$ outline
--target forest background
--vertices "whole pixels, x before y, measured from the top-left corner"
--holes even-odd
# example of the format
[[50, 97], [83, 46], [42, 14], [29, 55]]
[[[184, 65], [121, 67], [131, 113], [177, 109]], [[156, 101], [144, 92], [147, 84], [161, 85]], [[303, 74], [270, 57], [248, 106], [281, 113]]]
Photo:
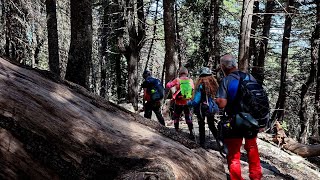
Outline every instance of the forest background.
[[[320, 82], [319, 44], [320, 40], [320, 0], [262, 0], [258, 1], [248, 0], [241, 1], [227, 0], [98, 0], [0, 0], [0, 55], [18, 63], [35, 68], [49, 70], [56, 75], [83, 86], [93, 93], [118, 103], [128, 102], [137, 108], [141, 99], [140, 85], [142, 81], [142, 72], [146, 69], [150, 69], [155, 77], [160, 78], [164, 84], [176, 76], [177, 70], [182, 65], [189, 69], [191, 77], [196, 80], [198, 69], [203, 66], [208, 66], [214, 71], [217, 67], [220, 56], [229, 52], [239, 59], [239, 68], [252, 73], [266, 89], [269, 95], [271, 108], [272, 120], [280, 122], [288, 135], [304, 144], [314, 144], [320, 141], [319, 134], [320, 108], [319, 104]], [[217, 73], [217, 78], [221, 79], [221, 74]]]

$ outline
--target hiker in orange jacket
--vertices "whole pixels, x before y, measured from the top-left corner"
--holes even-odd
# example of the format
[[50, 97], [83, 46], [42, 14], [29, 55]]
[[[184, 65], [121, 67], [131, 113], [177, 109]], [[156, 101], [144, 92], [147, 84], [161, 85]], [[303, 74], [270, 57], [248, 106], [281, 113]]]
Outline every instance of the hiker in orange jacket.
[[170, 88], [175, 87], [177, 91], [173, 94], [173, 98], [175, 102], [174, 109], [173, 117], [175, 129], [178, 131], [179, 129], [179, 120], [181, 116], [182, 112], [184, 112], [185, 116], [185, 120], [190, 132], [190, 138], [194, 140], [193, 130], [192, 115], [190, 111], [190, 109], [187, 105], [187, 101], [191, 99], [192, 97], [192, 92], [194, 88], [194, 84], [192, 79], [188, 77], [188, 72], [187, 68], [183, 67], [181, 67], [179, 71], [179, 77], [171, 81], [166, 84], [166, 88]]

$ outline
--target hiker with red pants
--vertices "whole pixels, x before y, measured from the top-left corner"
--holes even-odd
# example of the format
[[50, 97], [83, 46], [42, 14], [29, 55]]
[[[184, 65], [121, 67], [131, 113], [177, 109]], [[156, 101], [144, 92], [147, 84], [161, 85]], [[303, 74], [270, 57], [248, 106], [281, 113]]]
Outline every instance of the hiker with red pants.
[[173, 98], [175, 102], [174, 107], [174, 111], [172, 119], [174, 120], [174, 126], [177, 131], [179, 130], [179, 122], [182, 112], [184, 112], [185, 118], [186, 123], [190, 132], [190, 135], [189, 135], [191, 139], [194, 139], [193, 129], [192, 116], [190, 109], [187, 105], [187, 101], [191, 99], [194, 87], [194, 85], [193, 80], [188, 77], [188, 72], [187, 68], [183, 67], [181, 67], [179, 71], [179, 77], [171, 81], [166, 84], [166, 88], [170, 89], [170, 88], [174, 87], [176, 88], [176, 92], [174, 93], [172, 98]]
[[[240, 149], [242, 145], [243, 138], [245, 139], [245, 143], [244, 147], [247, 153], [248, 158], [249, 170], [249, 175], [250, 179], [255, 180], [260, 180], [262, 176], [259, 153], [257, 143], [257, 134], [259, 130], [248, 130], [245, 128], [240, 128], [240, 126], [232, 125], [235, 124], [237, 115], [240, 108], [238, 104], [236, 99], [239, 98], [240, 94], [238, 89], [239, 85], [239, 78], [237, 78], [237, 74], [241, 74], [237, 67], [237, 61], [231, 54], [227, 54], [222, 56], [220, 60], [220, 67], [225, 76], [222, 80], [219, 87], [216, 97], [216, 102], [220, 109], [224, 109], [226, 116], [222, 117], [221, 121], [218, 123], [223, 122], [222, 129], [223, 137], [223, 141], [226, 146], [227, 150], [227, 159], [230, 176], [230, 180], [242, 180], [241, 172], [240, 155], [241, 157]], [[247, 73], [245, 78], [248, 78], [254, 81], [254, 77]]]
[[200, 70], [200, 75], [196, 83], [195, 87], [196, 87], [194, 95], [192, 100], [188, 101], [188, 106], [192, 106], [194, 109], [194, 111], [197, 116], [199, 128], [200, 146], [204, 148], [205, 148], [205, 118], [207, 118], [207, 123], [211, 132], [216, 139], [217, 141], [217, 129], [215, 125], [215, 121], [214, 116], [219, 110], [217, 105], [214, 101], [215, 96], [218, 88], [218, 83], [214, 76], [212, 74], [211, 70], [207, 67], [202, 67]]
[[161, 99], [163, 99], [163, 97], [164, 89], [162, 84], [159, 79], [152, 77], [150, 71], [147, 70], [143, 72], [143, 77], [145, 80], [141, 85], [144, 90], [143, 103], [144, 117], [150, 119], [151, 119], [152, 114], [152, 110], [154, 112], [160, 124], [164, 125], [165, 127], [165, 122], [160, 109], [161, 109]]

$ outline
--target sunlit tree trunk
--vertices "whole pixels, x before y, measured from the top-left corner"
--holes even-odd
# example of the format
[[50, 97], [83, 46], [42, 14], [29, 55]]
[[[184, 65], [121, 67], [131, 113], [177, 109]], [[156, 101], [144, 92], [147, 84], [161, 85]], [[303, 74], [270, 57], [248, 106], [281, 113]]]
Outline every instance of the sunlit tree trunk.
[[149, 49], [146, 63], [144, 70], [147, 70], [151, 55], [152, 51], [152, 50], [156, 36], [157, 25], [158, 19], [158, 12], [159, 0], [156, 0], [156, 5], [155, 10], [154, 21], [153, 19], [154, 23], [153, 30], [153, 35], [151, 40]]
[[165, 52], [166, 50], [165, 57], [165, 83], [171, 80], [176, 77], [175, 76], [177, 68], [176, 64], [177, 62], [177, 56], [175, 43], [176, 39], [174, 23], [174, 8], [175, 0], [164, 0], [163, 2], [164, 14], [163, 13], [164, 19], [164, 23], [165, 43]]
[[243, 3], [242, 15], [241, 22], [240, 36], [239, 47], [239, 69], [242, 71], [247, 72], [248, 70], [249, 47], [250, 43], [250, 36], [251, 30], [252, 18], [253, 10], [254, 0], [244, 0]]

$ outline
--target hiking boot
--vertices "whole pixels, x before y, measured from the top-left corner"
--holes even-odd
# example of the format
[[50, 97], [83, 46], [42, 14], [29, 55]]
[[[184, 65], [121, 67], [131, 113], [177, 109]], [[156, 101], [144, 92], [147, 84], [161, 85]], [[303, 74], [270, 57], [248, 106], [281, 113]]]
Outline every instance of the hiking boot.
[[220, 153], [222, 157], [226, 158], [227, 153], [228, 155], [228, 150], [226, 145], [224, 144], [222, 140], [218, 139], [216, 139], [217, 145]]
[[218, 139], [216, 139], [216, 142], [219, 150], [222, 150], [224, 148], [224, 144], [222, 140]]

